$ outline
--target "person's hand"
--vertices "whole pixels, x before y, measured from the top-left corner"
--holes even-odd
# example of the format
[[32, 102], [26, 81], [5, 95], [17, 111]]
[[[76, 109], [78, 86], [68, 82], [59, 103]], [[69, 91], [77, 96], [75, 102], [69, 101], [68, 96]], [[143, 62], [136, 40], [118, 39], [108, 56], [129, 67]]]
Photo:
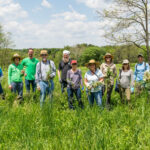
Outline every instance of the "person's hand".
[[27, 76], [26, 72], [24, 75]]
[[24, 74], [26, 72], [23, 70], [21, 70], [21, 73]]
[[38, 91], [42, 90], [40, 88], [40, 86], [37, 86]]
[[12, 89], [12, 87], [13, 86], [9, 85], [9, 89]]

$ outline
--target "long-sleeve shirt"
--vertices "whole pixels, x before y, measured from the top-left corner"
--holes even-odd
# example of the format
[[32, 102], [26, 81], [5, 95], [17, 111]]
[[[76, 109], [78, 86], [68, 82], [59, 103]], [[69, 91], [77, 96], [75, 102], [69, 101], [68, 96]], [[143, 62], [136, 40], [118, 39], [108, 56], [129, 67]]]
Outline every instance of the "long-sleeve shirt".
[[8, 73], [8, 83], [10, 86], [12, 82], [22, 82], [22, 78], [23, 74], [21, 72], [23, 69], [23, 65], [20, 64], [16, 66], [15, 64], [11, 64], [10, 66], [9, 64]]
[[106, 63], [102, 63], [100, 67], [100, 69], [104, 75], [104, 78], [107, 77], [107, 72], [109, 67], [110, 69], [110, 71], [113, 72], [113, 77], [110, 78], [111, 82], [111, 85], [115, 84], [114, 83], [114, 79], [117, 75], [117, 72], [116, 65], [112, 63], [109, 65]]
[[122, 70], [119, 75], [120, 79], [120, 84], [122, 88], [129, 88], [134, 86], [134, 79], [133, 72], [131, 69], [126, 72]]
[[52, 80], [56, 75], [56, 68], [54, 62], [50, 60], [50, 62], [48, 59], [46, 63], [45, 63], [42, 61], [37, 64], [36, 69], [36, 81], [37, 85], [40, 81], [48, 81], [48, 77], [50, 77]]
[[70, 69], [67, 73], [67, 79], [68, 87], [70, 87], [74, 89], [76, 89], [80, 88], [80, 84], [83, 88], [83, 83], [82, 79], [81, 70], [76, 70], [78, 71], [74, 72], [71, 70]]
[[22, 60], [21, 64], [25, 67], [26, 67], [25, 72], [26, 74], [25, 79], [28, 80], [35, 80], [36, 66], [39, 61], [35, 58], [29, 59], [31, 58], [26, 58]]
[[139, 63], [135, 65], [134, 79], [134, 80], [138, 82], [143, 81], [144, 72], [147, 71], [149, 71], [149, 64], [144, 62], [140, 64], [141, 63]]

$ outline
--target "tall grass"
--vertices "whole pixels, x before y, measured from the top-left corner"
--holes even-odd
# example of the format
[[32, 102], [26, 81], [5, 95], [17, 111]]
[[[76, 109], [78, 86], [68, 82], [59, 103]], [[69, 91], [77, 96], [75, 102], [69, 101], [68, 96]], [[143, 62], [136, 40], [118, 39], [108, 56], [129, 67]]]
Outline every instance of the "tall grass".
[[[39, 99], [39, 92], [37, 92], [37, 96], [35, 99], [32, 94], [28, 95], [24, 94], [24, 103], [20, 105], [16, 106], [13, 105], [13, 100], [15, 99], [15, 95], [11, 94], [7, 87], [7, 78], [5, 77], [2, 83], [6, 93], [6, 101], [0, 100], [0, 149], [19, 149], [23, 150], [32, 149], [47, 150], [51, 149], [58, 150], [75, 150], [80, 149], [91, 150], [102, 150], [100, 149], [108, 150], [126, 150], [131, 149], [135, 150], [139, 149], [144, 150], [149, 150], [150, 146], [150, 104], [146, 100], [144, 93], [140, 98], [136, 98], [132, 94], [132, 101], [130, 106], [125, 104], [121, 104], [119, 95], [113, 92], [112, 99], [113, 103], [112, 110], [102, 109], [95, 105], [91, 108], [88, 103], [85, 92], [83, 95], [82, 99], [84, 103], [84, 109], [81, 109], [77, 106], [75, 110], [69, 110], [67, 100], [67, 93], [61, 94], [60, 90], [60, 86], [58, 82], [56, 82], [57, 76], [55, 80], [55, 89], [53, 103], [49, 103], [48, 98], [43, 108], [40, 108]], [[87, 69], [82, 68], [84, 73]], [[103, 102], [105, 105], [105, 97]]]

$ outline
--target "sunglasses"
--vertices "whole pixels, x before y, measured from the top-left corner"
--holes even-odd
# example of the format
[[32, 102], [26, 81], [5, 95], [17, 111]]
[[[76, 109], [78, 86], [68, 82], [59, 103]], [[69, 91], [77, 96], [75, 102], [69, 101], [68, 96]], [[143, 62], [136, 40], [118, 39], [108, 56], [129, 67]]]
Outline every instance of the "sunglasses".
[[47, 54], [43, 54], [40, 56], [47, 56]]
[[108, 58], [112, 58], [110, 57], [104, 57], [107, 59]]
[[129, 65], [126, 63], [122, 64], [125, 65]]
[[72, 63], [72, 65], [77, 65], [77, 63]]

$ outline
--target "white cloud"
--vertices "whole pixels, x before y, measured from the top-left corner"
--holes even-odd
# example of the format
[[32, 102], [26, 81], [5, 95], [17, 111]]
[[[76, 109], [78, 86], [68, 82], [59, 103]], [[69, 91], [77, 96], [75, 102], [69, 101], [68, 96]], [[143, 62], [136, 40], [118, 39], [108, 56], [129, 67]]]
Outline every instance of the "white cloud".
[[[103, 45], [104, 41], [101, 38], [103, 31], [98, 28], [103, 25], [98, 22], [100, 21], [88, 21], [87, 16], [76, 11], [70, 5], [70, 11], [67, 11], [63, 13], [57, 14], [52, 15], [51, 18], [48, 23], [42, 24], [35, 23], [31, 20], [29, 18], [26, 11], [23, 10], [19, 3], [16, 3], [12, 0], [1, 0], [0, 3], [0, 11], [5, 5], [5, 9], [8, 9], [7, 13], [3, 13], [0, 17], [3, 21], [3, 25], [5, 30], [12, 33], [12, 39], [17, 48], [23, 48], [34, 47], [38, 48], [49, 47], [63, 47], [66, 45], [74, 45], [80, 43], [88, 43], [100, 45]], [[26, 15], [20, 16], [24, 11]], [[13, 7], [13, 9], [9, 9], [14, 5], [18, 7]], [[23, 17], [27, 17], [24, 19], [19, 19]], [[4, 19], [8, 17], [9, 15], [9, 19]]]
[[1, 0], [0, 3], [0, 18], [2, 18], [6, 20], [18, 19], [19, 18], [24, 18], [28, 16], [28, 13], [22, 9], [22, 8], [19, 3], [15, 3], [11, 0]]
[[77, 0], [77, 2], [82, 3], [84, 3], [87, 7], [97, 9], [102, 9], [108, 7], [108, 6], [111, 2], [113, 0]]
[[50, 3], [51, 2], [49, 2], [46, 0], [42, 0], [42, 3], [41, 4], [43, 7], [50, 8], [52, 7]]

